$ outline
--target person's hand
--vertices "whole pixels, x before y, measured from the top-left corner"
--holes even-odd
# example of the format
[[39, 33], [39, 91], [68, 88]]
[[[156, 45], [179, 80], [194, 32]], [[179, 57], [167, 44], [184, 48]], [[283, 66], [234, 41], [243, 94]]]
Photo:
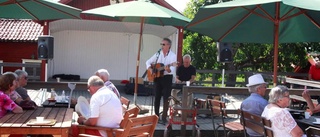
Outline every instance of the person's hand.
[[80, 115], [77, 121], [79, 124], [83, 124], [86, 119], [85, 117], [81, 116]]
[[165, 70], [169, 73], [171, 72], [171, 70], [169, 66], [165, 66]]
[[76, 105], [77, 103], [77, 99], [73, 98], [71, 98], [71, 104]]
[[177, 79], [176, 82], [176, 83], [180, 83], [183, 82]]
[[307, 100], [308, 99], [310, 99], [310, 96], [308, 90], [305, 89], [302, 93], [302, 97]]

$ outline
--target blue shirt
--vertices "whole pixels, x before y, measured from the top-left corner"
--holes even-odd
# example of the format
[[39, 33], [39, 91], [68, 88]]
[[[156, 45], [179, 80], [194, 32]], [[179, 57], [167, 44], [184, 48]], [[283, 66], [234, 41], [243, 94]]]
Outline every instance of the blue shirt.
[[[256, 93], [251, 93], [251, 95], [242, 102], [241, 107], [242, 110], [245, 111], [261, 116], [262, 113], [264, 109], [268, 104], [268, 101], [265, 99], [260, 95]], [[247, 132], [250, 136], [259, 136], [259, 134], [250, 129], [246, 128]]]

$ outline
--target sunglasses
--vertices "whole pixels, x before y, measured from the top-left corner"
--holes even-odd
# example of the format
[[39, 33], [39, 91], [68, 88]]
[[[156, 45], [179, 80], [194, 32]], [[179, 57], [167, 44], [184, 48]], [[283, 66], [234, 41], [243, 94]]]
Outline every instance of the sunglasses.
[[88, 84], [87, 88], [87, 91], [90, 92], [90, 86]]
[[167, 44], [161, 43], [160, 44], [160, 45], [165, 46]]

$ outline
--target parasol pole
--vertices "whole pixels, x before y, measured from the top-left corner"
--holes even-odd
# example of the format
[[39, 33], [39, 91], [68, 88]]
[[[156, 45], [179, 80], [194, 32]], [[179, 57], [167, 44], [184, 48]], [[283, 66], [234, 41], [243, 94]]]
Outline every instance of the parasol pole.
[[136, 105], [137, 94], [138, 88], [138, 76], [139, 72], [140, 56], [141, 44], [142, 40], [143, 26], [144, 21], [144, 17], [141, 17], [140, 26], [140, 32], [139, 41], [137, 57], [136, 68], [136, 76], [135, 80], [134, 93], [134, 104]]
[[275, 27], [274, 30], [274, 67], [273, 82], [273, 86], [276, 86], [277, 84], [277, 76], [278, 66], [277, 68], [278, 64], [278, 55], [279, 33], [279, 21], [280, 23], [279, 17], [280, 3], [278, 2], [274, 3], [276, 4], [274, 26]]

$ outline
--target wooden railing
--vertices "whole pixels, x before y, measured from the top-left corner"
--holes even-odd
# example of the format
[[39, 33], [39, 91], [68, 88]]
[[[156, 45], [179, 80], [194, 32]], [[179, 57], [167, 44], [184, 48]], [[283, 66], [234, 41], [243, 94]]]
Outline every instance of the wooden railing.
[[[262, 74], [266, 82], [268, 82], [272, 85], [273, 76], [273, 72], [253, 72], [237, 71], [233, 71], [225, 70], [224, 84], [229, 85], [233, 85], [236, 87], [245, 87], [245, 86], [248, 82], [248, 77], [254, 74], [258, 73]], [[41, 64], [39, 63], [24, 63], [0, 62], [0, 68], [5, 67], [25, 67], [25, 71], [26, 69], [29, 74], [29, 79], [34, 81], [38, 81], [40, 80], [40, 76]], [[209, 79], [208, 77], [204, 80], [197, 80], [196, 82], [197, 84], [213, 86], [221, 86], [222, 80], [221, 81], [222, 71], [220, 70], [197, 70], [198, 75], [199, 74], [204, 74], [212, 76]], [[304, 79], [306, 79], [308, 75], [307, 73], [303, 73], [283, 72], [278, 72], [278, 84], [284, 84], [284, 80], [286, 76], [294, 77], [298, 77]], [[242, 78], [242, 81], [233, 81], [229, 79], [229, 76], [231, 76], [234, 75], [235, 77]]]
[[[266, 82], [270, 83], [272, 86], [273, 80], [273, 72], [255, 72], [235, 71], [227, 71], [229, 70], [225, 71], [224, 84], [227, 85], [235, 85], [235, 87], [245, 87], [245, 86], [248, 82], [248, 77], [252, 76], [251, 75], [259, 73], [262, 74]], [[212, 86], [216, 86], [220, 85], [221, 87], [222, 79], [221, 81], [222, 71], [220, 70], [197, 70], [197, 73], [200, 74], [211, 74], [211, 78], [206, 78], [206, 80], [196, 80], [196, 83], [199, 84]], [[307, 79], [308, 74], [306, 73], [283, 72], [278, 72], [278, 84], [285, 84], [285, 77], [292, 77], [304, 79]], [[229, 80], [229, 76], [231, 76], [232, 75], [236, 76], [234, 77], [242, 78], [241, 81], [235, 81]]]

